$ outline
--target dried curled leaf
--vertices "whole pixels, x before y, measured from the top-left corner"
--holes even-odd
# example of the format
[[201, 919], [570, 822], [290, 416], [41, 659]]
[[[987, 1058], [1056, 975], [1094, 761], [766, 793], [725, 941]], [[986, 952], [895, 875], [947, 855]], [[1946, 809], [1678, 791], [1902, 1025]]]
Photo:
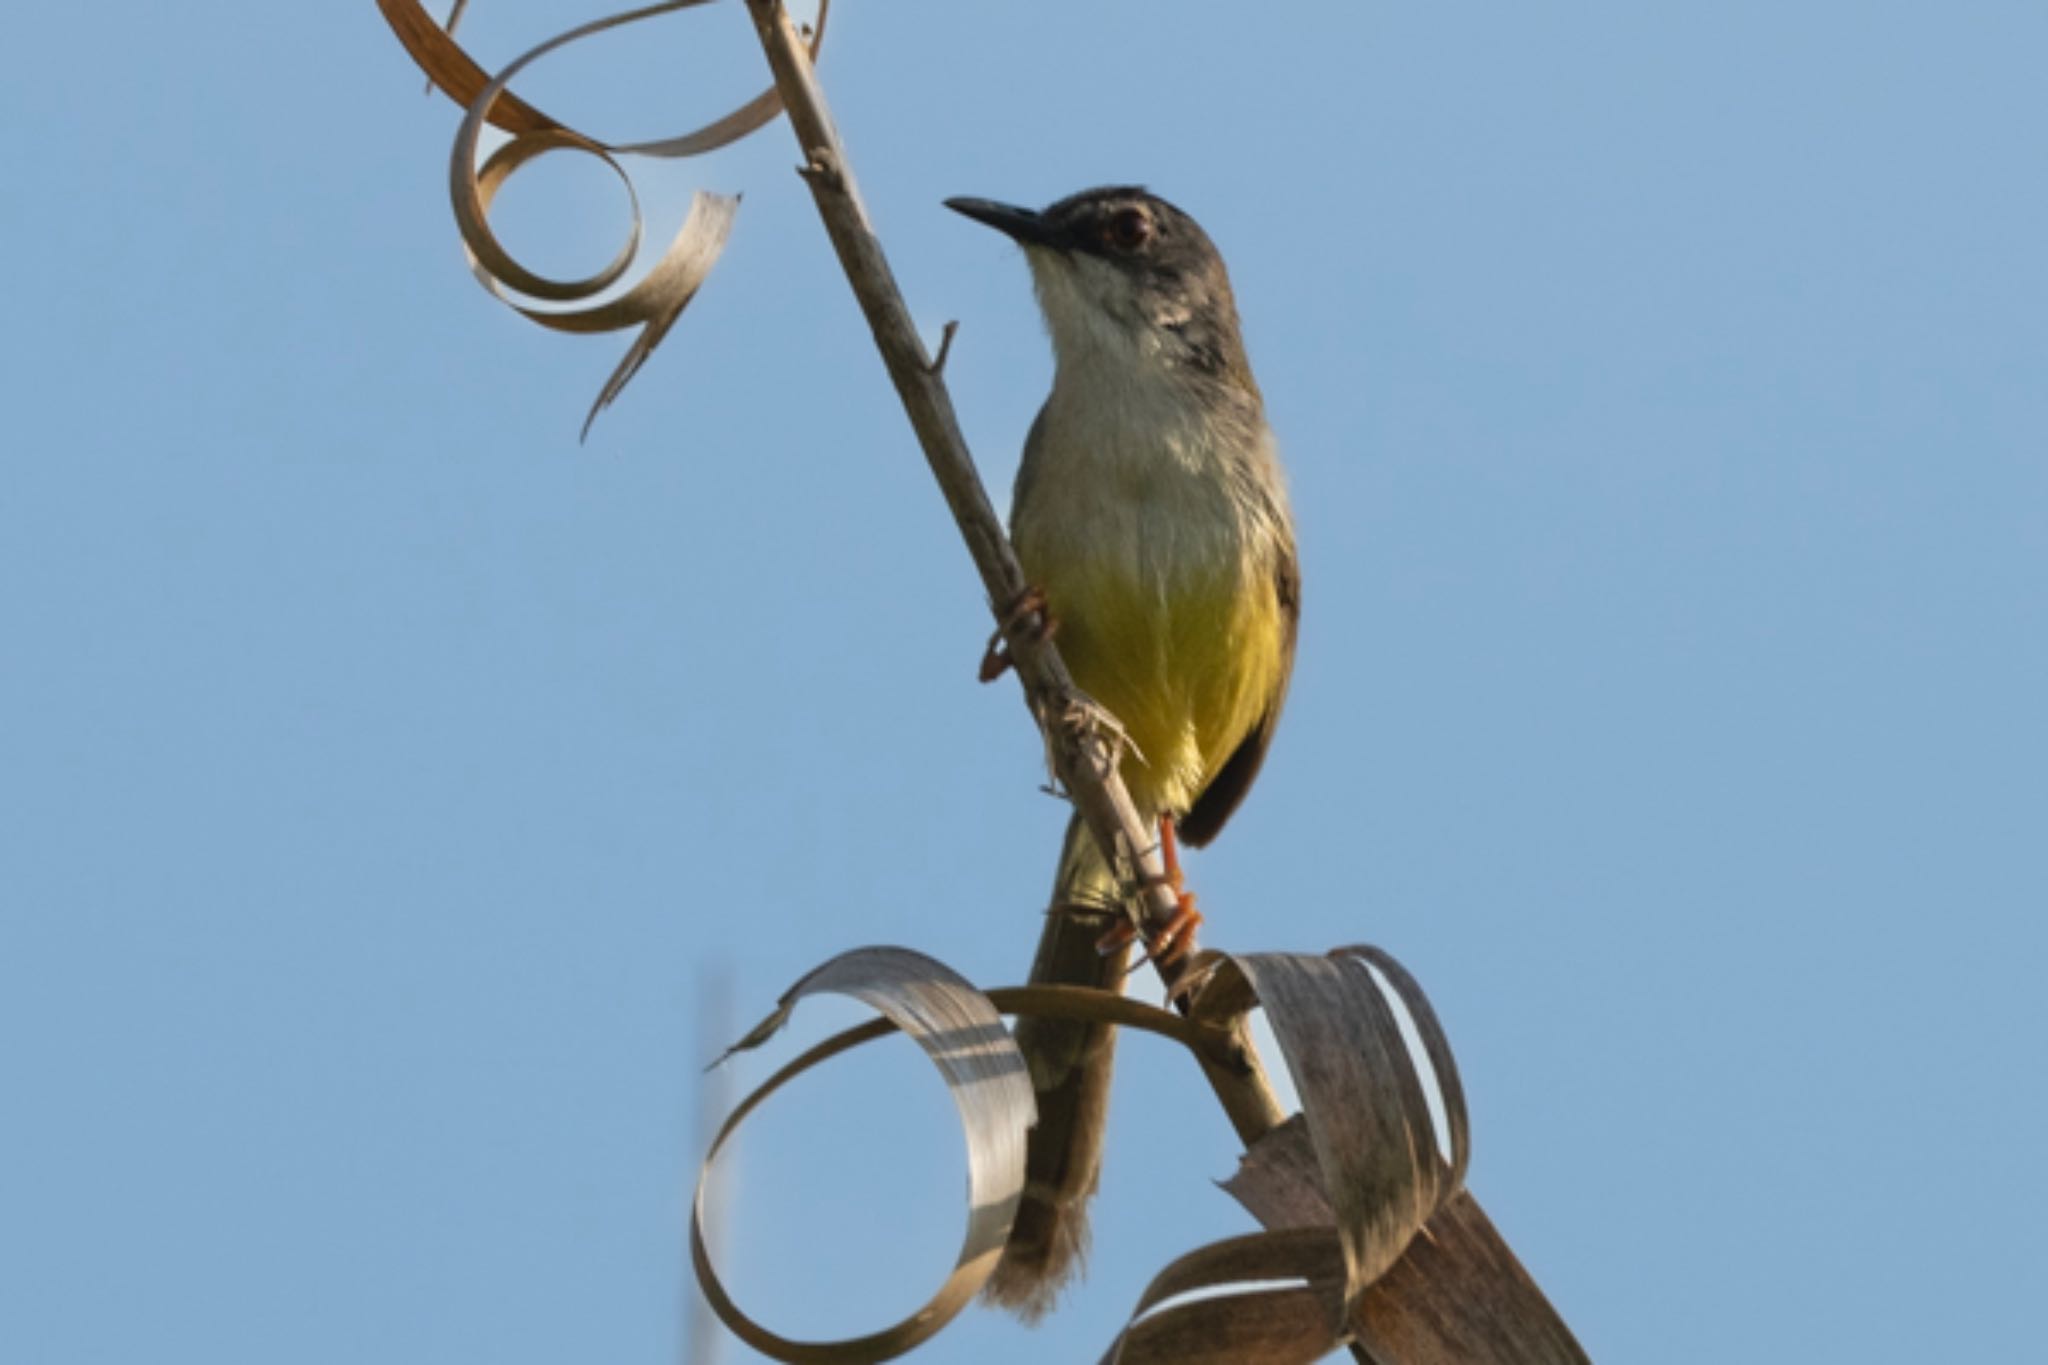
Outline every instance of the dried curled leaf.
[[1590, 1365], [1586, 1353], [1468, 1190], [1460, 1190], [1433, 1218], [1400, 1261], [1363, 1296], [1351, 1319], [1354, 1337], [1385, 1365]]
[[[621, 279], [637, 254], [644, 227], [638, 197], [616, 154], [674, 158], [698, 155], [729, 144], [766, 124], [782, 110], [778, 94], [771, 88], [717, 120], [682, 136], [612, 145], [578, 132], [512, 95], [506, 87], [524, 67], [564, 45], [604, 31], [707, 1], [671, 0], [596, 20], [542, 43], [490, 78], [426, 12], [419, 0], [377, 0], [389, 25], [430, 81], [467, 109], [451, 155], [451, 200], [472, 271], [491, 294], [537, 323], [559, 331], [589, 333], [640, 326], [640, 335], [612, 373], [585, 417], [583, 436], [597, 415], [615, 399], [667, 333], [701, 286], [725, 245], [738, 199], [698, 192], [683, 225], [657, 265], [628, 292], [602, 303], [591, 302]], [[622, 181], [630, 198], [631, 224], [627, 242], [602, 270], [581, 279], [556, 280], [525, 269], [502, 247], [488, 226], [488, 207], [503, 182], [522, 165], [548, 152], [565, 150], [596, 156]], [[486, 122], [514, 135], [478, 169], [476, 149]], [[822, 43], [829, 0], [822, 0], [809, 47], [814, 59]], [[589, 304], [578, 309], [542, 309], [521, 302], [514, 294], [555, 304]]]
[[[1326, 1226], [1243, 1236], [1209, 1244], [1174, 1261], [1145, 1289], [1128, 1326], [1104, 1358], [1104, 1364], [1140, 1362], [1212, 1363], [1216, 1365], [1308, 1365], [1333, 1349], [1332, 1314], [1343, 1276], [1341, 1250]], [[1203, 1295], [1154, 1312], [1177, 1297]]]
[[967, 1138], [970, 1208], [966, 1234], [954, 1269], [924, 1307], [887, 1329], [861, 1337], [831, 1342], [802, 1342], [781, 1337], [752, 1320], [733, 1303], [709, 1262], [703, 1226], [706, 1183], [701, 1174], [691, 1225], [693, 1264], [706, 1298], [727, 1326], [756, 1350], [782, 1361], [849, 1362], [881, 1361], [903, 1354], [939, 1331], [975, 1295], [994, 1269], [1024, 1186], [1024, 1138], [1037, 1113], [1024, 1061], [989, 999], [941, 963], [908, 950], [870, 947], [836, 957], [802, 979], [783, 997], [776, 1011], [733, 1049], [756, 1047], [780, 1028], [801, 998], [825, 992], [853, 997], [877, 1010], [885, 1019], [827, 1040], [785, 1066], [743, 1101], [717, 1133], [705, 1161], [704, 1172], [749, 1113], [788, 1081], [853, 1045], [896, 1027], [916, 1042], [937, 1065], [952, 1094]]
[[[1366, 1289], [1346, 1321], [1349, 1336], [1384, 1365], [1588, 1365], [1585, 1353], [1468, 1190], [1460, 1189], [1438, 1210], [1387, 1273]], [[1226, 1188], [1270, 1229], [1319, 1234], [1330, 1244], [1330, 1212], [1308, 1128], [1298, 1116], [1257, 1143]]]
[[[1417, 1191], [1430, 1191], [1432, 1213], [1391, 1263], [1356, 1295], [1339, 1326], [1325, 1316], [1322, 1353], [1348, 1339], [1362, 1345], [1380, 1365], [1587, 1365], [1583, 1350], [1462, 1183], [1470, 1153], [1463, 1091], [1442, 1030], [1420, 988], [1399, 964], [1375, 948], [1347, 948], [1332, 956], [1369, 965], [1403, 1001], [1435, 1076], [1447, 1123], [1448, 1164], [1416, 1120], [1427, 1113], [1411, 1093], [1401, 1105], [1415, 1158]], [[1334, 1144], [1327, 1132], [1318, 1136], [1314, 1103], [1304, 1090], [1304, 1110], [1254, 1144], [1225, 1188], [1271, 1231], [1274, 1260], [1263, 1264], [1267, 1274], [1285, 1269], [1289, 1236], [1319, 1238], [1339, 1260], [1337, 1199], [1333, 1200], [1326, 1149]], [[1225, 978], [1210, 1003], [1238, 1007], [1244, 990]], [[1278, 1319], [1269, 1329], [1275, 1341], [1288, 1342], [1291, 1319]], [[1324, 1302], [1335, 1310], [1339, 1299], [1334, 1285], [1322, 1290]], [[1135, 1356], [1126, 1350], [1123, 1361], [1165, 1360], [1171, 1356]], [[1404, 1091], [1408, 1080], [1396, 1075], [1390, 1083]], [[1261, 1264], [1255, 1258], [1249, 1277], [1260, 1278]], [[1295, 1293], [1316, 1291], [1313, 1275], [1305, 1288]], [[1278, 1018], [1274, 1029], [1288, 1046]]]
[[[1221, 1031], [1118, 994], [1077, 987], [1041, 985], [978, 991], [943, 965], [909, 950], [871, 947], [837, 957], [807, 976], [782, 998], [777, 1008], [725, 1055], [761, 1046], [780, 1030], [801, 998], [822, 992], [851, 995], [874, 1008], [883, 1016], [828, 1038], [789, 1063], [744, 1100], [718, 1132], [703, 1163], [692, 1225], [693, 1265], [707, 1301], [733, 1331], [757, 1350], [784, 1361], [874, 1362], [902, 1354], [937, 1332], [975, 1295], [991, 1273], [1008, 1234], [1023, 1186], [1023, 1143], [1037, 1113], [1025, 1065], [999, 1015], [1021, 1013], [1111, 1023], [1161, 1034], [1200, 1052], [1216, 1049], [1226, 1040]], [[817, 1343], [784, 1339], [749, 1318], [734, 1305], [709, 1264], [702, 1213], [713, 1159], [751, 1111], [787, 1082], [847, 1050], [900, 1029], [919, 1042], [947, 1078], [967, 1132], [970, 1173], [969, 1228], [950, 1278], [921, 1311], [884, 1331], [845, 1341]]]
[[[708, 1302], [733, 1331], [762, 1353], [784, 1361], [876, 1361], [900, 1355], [938, 1332], [980, 1288], [998, 1258], [1021, 1194], [1025, 1134], [1035, 1115], [1028, 1077], [998, 1012], [1093, 1020], [1155, 1032], [1214, 1062], [1228, 1052], [1237, 1016], [1263, 1004], [1301, 1096], [1304, 1110], [1254, 1143], [1227, 1188], [1268, 1230], [1202, 1247], [1170, 1264], [1148, 1287], [1104, 1360], [1122, 1365], [1306, 1365], [1348, 1342], [1361, 1343], [1381, 1365], [1584, 1365], [1584, 1354], [1461, 1183], [1470, 1148], [1465, 1105], [1448, 1042], [1429, 1004], [1404, 968], [1376, 948], [1345, 948], [1326, 956], [1213, 954], [1188, 1018], [1110, 992], [1044, 985], [979, 992], [940, 963], [904, 949], [864, 949], [834, 959], [802, 980], [733, 1051], [760, 1046], [781, 1027], [800, 998], [821, 992], [852, 995], [884, 1016], [823, 1041], [784, 1067], [739, 1106], [712, 1144], [704, 1171], [751, 1110], [792, 1078], [853, 1047], [900, 1029], [919, 1041], [946, 1077], [967, 1130], [970, 1165], [970, 1225], [953, 1273], [924, 1309], [883, 1332], [839, 1342], [797, 1342], [777, 1336], [739, 1312], [711, 1270], [703, 1232], [704, 1178], [692, 1224], [693, 1263]], [[1394, 1009], [1397, 1002], [1408, 1017], [1437, 1092], [1445, 1130], [1438, 1134], [1423, 1076]]]
[[[1443, 1030], [1408, 974], [1378, 949], [1342, 949], [1325, 957], [1285, 954], [1216, 955], [1192, 1006], [1196, 1021], [1222, 1022], [1263, 1004], [1301, 1098], [1302, 1113], [1256, 1142], [1229, 1188], [1271, 1230], [1218, 1244], [1185, 1257], [1150, 1287], [1107, 1359], [1133, 1365], [1196, 1359], [1313, 1362], [1351, 1338], [1353, 1313], [1368, 1289], [1393, 1267], [1460, 1182], [1469, 1145], [1461, 1087]], [[1454, 1161], [1443, 1160], [1425, 1086], [1388, 995], [1390, 990], [1409, 1016], [1437, 1081]], [[1203, 1296], [1160, 1306], [1168, 1297], [1196, 1292]]]
[[[1195, 1003], [1197, 1017], [1216, 1007], [1237, 1010], [1247, 988], [1263, 1005], [1301, 1097], [1302, 1112], [1344, 1253], [1344, 1307], [1389, 1267], [1463, 1174], [1444, 1168], [1424, 1086], [1370, 956], [1377, 951], [1344, 949], [1323, 957], [1286, 954], [1246, 954], [1228, 959]], [[1443, 1084], [1453, 1150], [1467, 1147], [1464, 1112], [1450, 1051], [1433, 1014], [1405, 1003]], [[1400, 969], [1391, 989], [1412, 984]]]

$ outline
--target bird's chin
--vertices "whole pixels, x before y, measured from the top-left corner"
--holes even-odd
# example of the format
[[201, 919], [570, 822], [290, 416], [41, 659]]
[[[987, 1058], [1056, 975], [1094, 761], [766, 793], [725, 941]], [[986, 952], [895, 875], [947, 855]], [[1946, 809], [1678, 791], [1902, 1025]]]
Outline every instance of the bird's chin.
[[1140, 356], [1142, 334], [1150, 330], [1143, 323], [1127, 281], [1111, 267], [1093, 258], [1043, 250], [1026, 252], [1039, 302], [1059, 354], [1077, 359], [1090, 355], [1110, 364], [1132, 361]]

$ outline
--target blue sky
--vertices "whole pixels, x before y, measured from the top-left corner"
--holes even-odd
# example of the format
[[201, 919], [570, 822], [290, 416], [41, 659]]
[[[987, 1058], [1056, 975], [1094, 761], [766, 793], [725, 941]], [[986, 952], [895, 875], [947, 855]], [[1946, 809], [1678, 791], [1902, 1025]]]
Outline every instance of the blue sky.
[[[1042, 202], [1094, 182], [1142, 180], [1198, 215], [1227, 254], [1298, 504], [1307, 600], [1292, 702], [1258, 792], [1192, 872], [1217, 947], [1312, 950], [1369, 939], [1418, 973], [1457, 1046], [1474, 1110], [1474, 1189], [1598, 1360], [2019, 1359], [2043, 1276], [2048, 815], [2048, 85], [2048, 9], [1814, 2], [1422, 7], [845, 4], [823, 72], [871, 208], [919, 317], [963, 322], [948, 371], [968, 436], [1000, 502], [1050, 364], [1015, 249], [938, 207], [955, 193]], [[0, 501], [0, 1359], [46, 1362], [634, 1362], [676, 1358], [702, 1060], [704, 983], [728, 983], [736, 1033], [817, 960], [862, 942], [915, 945], [991, 986], [1023, 975], [1060, 828], [1014, 688], [974, 685], [986, 610], [799, 183], [785, 127], [643, 183], [658, 216], [698, 185], [747, 193], [730, 250], [681, 327], [580, 449], [581, 413], [625, 343], [543, 334], [489, 300], [464, 271], [445, 201], [453, 107], [427, 99], [370, 5], [238, 7], [231, 20], [158, 7], [37, 7], [13, 25], [0, 104], [14, 137], [0, 224], [12, 269], [0, 386], [11, 423]], [[916, 1056], [880, 1048], [770, 1107], [737, 1153], [729, 1266], [740, 1297], [787, 1332], [859, 1332], [921, 1301], [958, 1243], [961, 1162], [943, 1094]], [[1220, 1192], [1235, 1149], [1191, 1066], [1144, 1041], [1126, 1048], [1092, 1278], [1043, 1330], [972, 1312], [926, 1354], [996, 1362], [1091, 1358], [1167, 1258], [1245, 1224]], [[745, 16], [722, 4], [540, 67], [533, 97], [604, 136], [669, 134], [729, 108], [763, 79]], [[616, 194], [588, 168], [543, 166], [507, 194], [508, 231], [544, 266], [591, 266], [614, 248]], [[468, 36], [488, 64], [596, 11], [479, 0]]]

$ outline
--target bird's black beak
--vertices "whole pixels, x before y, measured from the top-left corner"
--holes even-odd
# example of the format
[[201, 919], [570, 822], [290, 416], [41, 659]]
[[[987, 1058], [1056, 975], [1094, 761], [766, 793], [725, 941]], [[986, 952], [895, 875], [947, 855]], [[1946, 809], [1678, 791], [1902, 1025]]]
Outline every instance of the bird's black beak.
[[999, 230], [1021, 244], [1058, 248], [1064, 244], [1063, 240], [1039, 212], [980, 198], [958, 197], [945, 200], [945, 206], [969, 218]]

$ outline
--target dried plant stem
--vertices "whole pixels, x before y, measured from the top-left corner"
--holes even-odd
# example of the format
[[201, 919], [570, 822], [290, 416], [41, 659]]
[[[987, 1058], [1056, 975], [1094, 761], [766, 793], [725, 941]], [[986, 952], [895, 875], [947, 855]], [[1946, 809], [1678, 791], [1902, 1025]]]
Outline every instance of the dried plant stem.
[[[804, 42], [780, 0], [748, 0], [747, 5], [805, 159], [803, 175], [929, 463], [1006, 633], [1010, 656], [1035, 717], [1045, 732], [1057, 774], [1101, 847], [1116, 851], [1135, 873], [1147, 926], [1164, 927], [1179, 908], [1166, 884], [1155, 831], [1138, 813], [1118, 776], [1115, 738], [1089, 722], [1082, 697], [1034, 611], [1013, 616], [1008, 607], [1022, 598], [1028, 585], [967, 448], [939, 368], [929, 357], [866, 214]], [[1247, 1031], [1241, 1030], [1229, 1057], [1202, 1059], [1212, 1085], [1243, 1140], [1248, 1144], [1285, 1118]]]
[[748, 5], [806, 160], [803, 173], [890, 374], [1007, 636], [1012, 662], [1051, 745], [1056, 771], [1097, 840], [1129, 862], [1142, 883], [1146, 920], [1163, 928], [1179, 908], [1166, 886], [1154, 830], [1139, 816], [1117, 774], [1114, 738], [1088, 722], [1089, 711], [1036, 612], [1010, 613], [1028, 585], [974, 466], [938, 368], [927, 354], [867, 216], [800, 36], [779, 0], [749, 0]]

